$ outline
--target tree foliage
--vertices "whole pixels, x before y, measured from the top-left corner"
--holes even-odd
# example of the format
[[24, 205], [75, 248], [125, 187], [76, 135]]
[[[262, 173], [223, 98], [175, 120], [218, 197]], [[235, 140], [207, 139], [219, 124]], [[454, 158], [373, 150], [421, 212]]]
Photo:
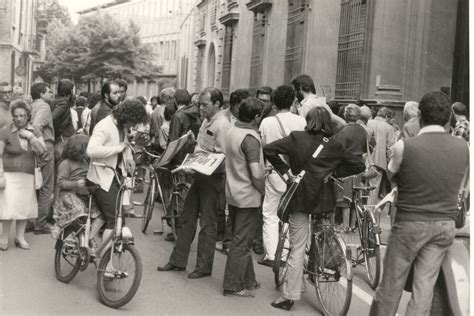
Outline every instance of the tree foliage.
[[58, 21], [50, 23], [48, 30], [52, 38], [47, 52], [47, 63], [42, 66], [38, 73], [44, 77], [56, 77], [73, 79], [77, 82], [85, 81], [89, 79], [120, 78], [129, 80], [138, 79], [154, 79], [159, 73], [161, 69], [152, 63], [154, 56], [149, 46], [142, 44], [139, 34], [139, 27], [131, 22], [126, 28], [108, 14], [98, 14], [91, 16], [87, 16], [80, 19], [78, 25], [62, 26]]

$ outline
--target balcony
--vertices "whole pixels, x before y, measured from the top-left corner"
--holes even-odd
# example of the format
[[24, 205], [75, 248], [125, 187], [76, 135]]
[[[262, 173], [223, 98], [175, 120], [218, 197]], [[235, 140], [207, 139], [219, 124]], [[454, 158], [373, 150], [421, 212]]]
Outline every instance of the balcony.
[[29, 55], [34, 55], [39, 56], [41, 52], [42, 43], [43, 37], [40, 35], [24, 35], [22, 36], [23, 46], [23, 53]]
[[246, 4], [248, 10], [252, 11], [255, 13], [261, 13], [269, 9], [272, 5], [273, 0], [252, 0]]
[[226, 26], [228, 26], [237, 23], [239, 19], [239, 13], [235, 12], [230, 12], [224, 15], [219, 18], [220, 23]]

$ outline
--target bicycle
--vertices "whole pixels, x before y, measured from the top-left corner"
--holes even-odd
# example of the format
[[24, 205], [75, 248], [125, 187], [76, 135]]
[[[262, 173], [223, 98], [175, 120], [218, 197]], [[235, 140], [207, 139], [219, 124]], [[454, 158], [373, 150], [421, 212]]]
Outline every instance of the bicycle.
[[[144, 206], [142, 222], [142, 232], [145, 234], [152, 217], [155, 201], [158, 195], [162, 202], [164, 215], [161, 218], [161, 228], [154, 232], [160, 235], [164, 234], [163, 225], [164, 220], [170, 226], [173, 237], [176, 241], [176, 223], [180, 215], [183, 192], [188, 190], [190, 185], [181, 181], [179, 173], [174, 173], [164, 166], [155, 167], [162, 157], [151, 153], [145, 148], [143, 148], [143, 154], [152, 159], [150, 164], [138, 166], [136, 174], [140, 174], [140, 169], [145, 176], [142, 178], [137, 176], [137, 183], [142, 183], [145, 187], [145, 199], [143, 203], [138, 203], [134, 202], [135, 205], [140, 205]], [[171, 189], [168, 196], [164, 193], [163, 184], [163, 178], [160, 183], [160, 173], [162, 177], [168, 177], [171, 183]]]
[[[351, 251], [347, 249], [343, 240], [340, 235], [341, 231], [334, 225], [334, 214], [322, 213], [311, 217], [311, 224], [310, 242], [306, 247], [303, 273], [308, 275], [307, 279], [315, 288], [321, 311], [326, 315], [346, 315], [350, 306], [352, 294], [352, 280]], [[288, 269], [288, 262], [291, 252], [291, 248], [289, 240], [289, 223], [284, 223], [280, 232], [274, 263], [273, 270], [275, 276], [274, 280], [277, 288], [281, 286], [285, 280]]]
[[[356, 184], [357, 176], [351, 176], [349, 181], [352, 181], [352, 186], [351, 198], [345, 197], [343, 198], [349, 202], [351, 213], [356, 214], [356, 226], [358, 230], [361, 243], [357, 248], [357, 253], [355, 258], [352, 258], [352, 265], [354, 268], [361, 263], [365, 265], [367, 281], [372, 289], [376, 289], [380, 281], [381, 273], [380, 235], [381, 233], [381, 229], [378, 222], [375, 218], [374, 214], [367, 206], [362, 203], [362, 199], [367, 198], [363, 193], [376, 189], [372, 186], [360, 186]], [[336, 185], [340, 185], [341, 181], [336, 179]]]
[[[91, 219], [92, 193], [89, 197], [89, 206], [87, 214], [82, 214], [76, 217], [71, 223], [64, 227], [55, 245], [55, 258], [54, 263], [56, 279], [67, 284], [76, 276], [79, 270], [85, 271], [91, 262], [97, 267], [97, 287], [100, 300], [103, 304], [113, 308], [120, 308], [129, 302], [137, 292], [142, 278], [142, 262], [139, 254], [134, 245], [134, 239], [129, 228], [122, 225], [123, 218], [122, 207], [122, 202], [124, 191], [133, 189], [133, 177], [131, 185], [126, 181], [121, 181], [114, 168], [98, 163], [93, 163], [96, 167], [108, 168], [114, 171], [115, 177], [120, 185], [116, 201], [115, 227], [111, 236], [94, 249], [94, 234], [91, 234]], [[101, 256], [102, 251], [106, 252]]]

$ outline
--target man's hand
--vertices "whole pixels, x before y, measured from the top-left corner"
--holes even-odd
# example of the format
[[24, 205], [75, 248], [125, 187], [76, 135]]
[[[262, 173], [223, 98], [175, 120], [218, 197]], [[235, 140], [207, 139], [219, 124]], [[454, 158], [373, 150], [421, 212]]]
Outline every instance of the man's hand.
[[80, 188], [85, 188], [86, 186], [86, 181], [83, 179], [81, 179], [77, 181], [79, 189]]
[[19, 132], [19, 136], [22, 138], [29, 140], [31, 140], [34, 136], [35, 135], [31, 132], [25, 129], [21, 129]]
[[126, 148], [128, 148], [129, 145], [126, 143], [123, 142], [118, 145], [119, 146], [121, 150], [120, 149], [119, 153], [123, 152]]
[[135, 169], [136, 165], [134, 160], [129, 158], [125, 159], [124, 160], [124, 165], [126, 170], [130, 175], [134, 174]]

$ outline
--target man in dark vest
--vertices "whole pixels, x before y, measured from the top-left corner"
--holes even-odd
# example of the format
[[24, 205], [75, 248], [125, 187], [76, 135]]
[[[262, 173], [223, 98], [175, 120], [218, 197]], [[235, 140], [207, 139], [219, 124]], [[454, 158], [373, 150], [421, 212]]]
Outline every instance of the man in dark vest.
[[458, 213], [457, 198], [461, 183], [469, 162], [469, 150], [466, 142], [447, 133], [444, 128], [450, 117], [450, 100], [443, 92], [431, 92], [423, 96], [419, 104], [421, 129], [416, 137], [400, 140], [393, 147], [393, 156], [388, 166], [388, 177], [398, 185], [398, 199], [396, 203], [397, 211], [390, 235], [384, 260], [384, 268], [382, 280], [375, 294], [369, 315], [396, 315], [401, 296], [412, 264], [414, 264], [413, 292], [406, 311], [406, 315], [429, 315], [433, 294], [433, 289], [439, 273], [440, 267], [448, 249], [453, 242], [455, 233], [455, 218]]

